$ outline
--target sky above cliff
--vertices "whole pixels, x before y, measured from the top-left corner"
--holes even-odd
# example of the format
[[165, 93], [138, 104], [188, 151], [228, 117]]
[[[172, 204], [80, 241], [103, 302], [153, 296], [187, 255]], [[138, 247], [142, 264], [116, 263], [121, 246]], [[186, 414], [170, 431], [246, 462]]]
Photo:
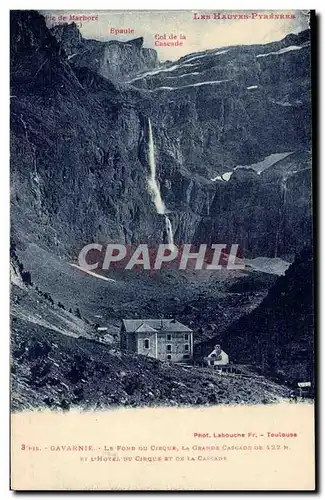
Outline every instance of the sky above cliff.
[[[297, 11], [289, 10], [283, 11], [168, 11], [71, 11], [53, 10], [51, 11], [40, 11], [46, 18], [48, 26], [64, 22], [71, 22], [75, 20], [83, 37], [105, 41], [110, 40], [116, 40], [125, 41], [139, 37], [144, 37], [144, 47], [156, 49], [160, 61], [175, 60], [187, 54], [230, 45], [264, 44], [282, 39], [289, 33], [297, 33], [309, 27], [309, 11]], [[120, 30], [127, 30], [122, 34]], [[79, 16], [87, 16], [80, 19]]]

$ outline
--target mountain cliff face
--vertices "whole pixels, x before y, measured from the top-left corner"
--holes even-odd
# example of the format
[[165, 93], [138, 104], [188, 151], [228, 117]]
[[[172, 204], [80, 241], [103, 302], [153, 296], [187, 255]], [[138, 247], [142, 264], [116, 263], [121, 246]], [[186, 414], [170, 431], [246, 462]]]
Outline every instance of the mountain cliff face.
[[113, 41], [103, 42], [96, 40], [92, 40], [84, 39], [80, 33], [75, 23], [54, 26], [51, 30], [51, 32], [67, 55], [70, 62], [75, 67], [86, 67], [107, 79], [117, 80], [126, 79], [146, 70], [156, 68], [158, 64], [157, 54], [155, 50], [151, 49], [143, 48], [143, 39], [142, 37], [126, 42]]
[[310, 196], [311, 156], [310, 152], [300, 151], [289, 155], [258, 174], [253, 168], [246, 169], [240, 168], [235, 170], [228, 182], [222, 181], [216, 182], [216, 190], [208, 216], [202, 217], [195, 234], [195, 240], [213, 242], [217, 235], [220, 241], [238, 241], [246, 251], [246, 257], [251, 252], [272, 257], [285, 256], [291, 260], [293, 255], [311, 240], [311, 229], [310, 218], [312, 201]]
[[[265, 372], [288, 383], [312, 376], [312, 342], [311, 259], [308, 251], [296, 257], [311, 241], [311, 192], [309, 30], [268, 45], [229, 47], [189, 55], [173, 63], [160, 64], [155, 51], [143, 48], [142, 38], [124, 42], [104, 42], [84, 39], [74, 24], [47, 29], [44, 18], [34, 11], [11, 11], [11, 171], [13, 376], [14, 398], [17, 409], [44, 405], [63, 409], [75, 404], [104, 406], [115, 404], [201, 404], [242, 401], [260, 403], [263, 391], [271, 402], [288, 395], [288, 390], [271, 383], [266, 392], [266, 381], [221, 381], [204, 370], [189, 376], [187, 369], [174, 366], [172, 375], [183, 392], [168, 385], [161, 362], [121, 356], [118, 349], [119, 320], [124, 317], [177, 316], [193, 329], [198, 350], [203, 339], [221, 342], [233, 361], [256, 364]], [[251, 257], [250, 266], [242, 272], [222, 269], [218, 275], [182, 273], [171, 270], [152, 275], [140, 272], [131, 275], [118, 270], [106, 281], [86, 274], [69, 264], [89, 242], [138, 244], [167, 242], [165, 216], [158, 214], [149, 190], [150, 166], [149, 143], [155, 151], [157, 179], [176, 243], [238, 243], [244, 250], [244, 257]], [[108, 326], [111, 343], [102, 360], [103, 346], [95, 344], [98, 322]], [[296, 258], [283, 277], [266, 273], [273, 267], [286, 268]], [[134, 382], [134, 375], [153, 381], [149, 389]], [[81, 387], [80, 379], [85, 372], [88, 383]]]
[[[309, 49], [309, 32], [289, 36], [280, 42], [260, 46], [230, 47], [187, 56], [174, 63], [159, 65], [155, 51], [143, 48], [143, 39], [138, 39], [125, 43], [84, 40], [74, 24], [47, 29], [43, 17], [34, 12], [13, 12], [11, 16], [11, 121], [12, 221], [16, 239], [40, 244], [61, 255], [76, 256], [82, 246], [92, 241], [137, 243], [142, 242], [158, 243], [166, 239], [164, 218], [157, 214], [148, 191], [148, 119], [152, 124], [158, 178], [163, 199], [169, 211], [176, 243], [202, 242], [239, 243], [250, 256], [293, 256], [310, 238], [310, 204]], [[276, 154], [288, 153], [287, 157], [272, 164], [261, 173], [252, 168], [235, 168], [239, 165], [251, 166]], [[226, 172], [232, 174], [229, 181], [217, 177]]]
[[[291, 151], [308, 146], [310, 137], [309, 111], [310, 107], [310, 51], [309, 30], [296, 35], [289, 35], [283, 41], [262, 45], [227, 47], [187, 56], [174, 63], [143, 74], [131, 80], [131, 85], [147, 89], [154, 98], [158, 108], [157, 126], [168, 130], [168, 136], [181, 150], [183, 162], [187, 169], [196, 173], [201, 173], [207, 177], [215, 177], [218, 173], [230, 170], [237, 165], [249, 165], [273, 153]], [[161, 141], [164, 141], [163, 134], [159, 134]], [[166, 151], [162, 146], [159, 150]]]
[[286, 272], [284, 276], [280, 277], [261, 304], [249, 314], [241, 318], [227, 329], [223, 335], [223, 345], [234, 361], [241, 363], [251, 363], [259, 365], [264, 373], [268, 373], [284, 382], [312, 381], [314, 377], [313, 368], [314, 351], [313, 338], [313, 286], [312, 282], [313, 270], [312, 250], [306, 246]]

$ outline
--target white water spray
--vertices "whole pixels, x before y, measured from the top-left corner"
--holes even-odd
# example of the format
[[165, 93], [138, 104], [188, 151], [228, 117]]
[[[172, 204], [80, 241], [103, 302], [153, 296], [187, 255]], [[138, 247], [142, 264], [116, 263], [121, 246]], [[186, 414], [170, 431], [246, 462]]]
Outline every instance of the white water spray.
[[282, 206], [279, 207], [279, 216], [277, 228], [276, 232], [275, 249], [275, 257], [277, 257], [278, 253], [278, 249], [280, 230], [283, 223], [283, 220], [286, 206], [287, 196], [288, 187], [287, 186], [287, 181], [289, 177], [289, 174], [286, 174], [282, 179], [280, 184], [283, 198], [282, 201]]
[[165, 215], [166, 230], [169, 246], [169, 248], [171, 251], [175, 249], [173, 233], [172, 226], [171, 222], [167, 215]]
[[287, 192], [288, 190], [287, 185], [287, 181], [289, 176], [288, 174], [284, 176], [282, 180], [281, 185], [283, 192], [283, 211], [284, 211], [286, 204]]
[[158, 214], [164, 215], [165, 218], [166, 230], [169, 247], [171, 251], [175, 249], [173, 233], [172, 226], [171, 222], [169, 218], [166, 214], [166, 208], [164, 203], [161, 197], [160, 189], [156, 177], [156, 172], [155, 153], [153, 136], [151, 122], [149, 117], [148, 124], [148, 133], [149, 137], [148, 141], [149, 147], [149, 155], [150, 177], [148, 180], [148, 187], [154, 203]]
[[149, 159], [150, 171], [151, 175], [149, 179], [148, 178], [148, 183], [149, 191], [152, 197], [157, 210], [158, 214], [165, 214], [165, 206], [162, 200], [159, 187], [156, 178], [156, 171], [155, 154], [153, 137], [151, 124], [150, 117], [148, 124], [149, 133]]

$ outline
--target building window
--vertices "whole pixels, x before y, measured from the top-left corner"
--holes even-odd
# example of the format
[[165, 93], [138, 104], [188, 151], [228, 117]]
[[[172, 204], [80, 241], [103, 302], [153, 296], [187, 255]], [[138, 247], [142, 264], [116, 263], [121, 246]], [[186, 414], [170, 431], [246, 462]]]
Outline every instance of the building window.
[[150, 347], [150, 343], [149, 339], [145, 339], [144, 342], [144, 347], [145, 349], [149, 349]]
[[185, 354], [184, 356], [183, 354], [183, 359], [188, 359], [191, 357], [187, 354]]
[[167, 355], [167, 359], [170, 360], [171, 360], [171, 355]]
[[169, 344], [166, 346], [167, 350], [167, 351], [171, 352], [172, 348], [173, 347]]
[[185, 334], [185, 339], [186, 341], [189, 340], [189, 334]]
[[185, 344], [184, 349], [185, 347], [185, 351], [189, 351], [189, 344]]
[[167, 334], [167, 341], [171, 341], [172, 339], [172, 335], [171, 334]]

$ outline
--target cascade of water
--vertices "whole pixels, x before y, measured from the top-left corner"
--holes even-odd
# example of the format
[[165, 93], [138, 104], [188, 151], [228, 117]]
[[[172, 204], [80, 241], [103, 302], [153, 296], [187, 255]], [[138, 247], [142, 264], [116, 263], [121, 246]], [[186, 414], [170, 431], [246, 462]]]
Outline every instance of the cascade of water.
[[174, 243], [174, 239], [171, 221], [167, 215], [165, 215], [166, 230], [169, 247], [170, 250], [174, 250], [175, 246]]
[[166, 209], [163, 201], [161, 195], [159, 186], [156, 177], [156, 173], [155, 152], [153, 136], [151, 122], [149, 117], [148, 124], [148, 138], [149, 156], [150, 176], [148, 180], [148, 188], [154, 203], [158, 214], [164, 215], [165, 219], [167, 237], [169, 245], [170, 250], [175, 249], [173, 231], [171, 222], [169, 218], [166, 214]]
[[282, 179], [280, 184], [282, 193], [282, 205], [280, 205], [279, 210], [279, 216], [277, 228], [276, 232], [275, 249], [275, 257], [279, 256], [278, 255], [278, 250], [279, 238], [281, 226], [283, 223], [284, 216], [285, 212], [287, 197], [287, 193], [288, 189], [287, 186], [287, 181], [289, 176], [287, 173]]
[[282, 181], [281, 186], [282, 184], [283, 194], [283, 212], [284, 210], [286, 205], [287, 191], [288, 190], [287, 185], [288, 175], [285, 175]]
[[149, 191], [152, 197], [157, 210], [158, 214], [165, 214], [165, 206], [162, 200], [160, 192], [159, 186], [156, 179], [156, 171], [155, 154], [153, 137], [152, 130], [151, 122], [149, 117], [148, 127], [149, 141], [148, 139], [149, 151], [149, 160], [150, 172], [151, 176], [148, 180]]

